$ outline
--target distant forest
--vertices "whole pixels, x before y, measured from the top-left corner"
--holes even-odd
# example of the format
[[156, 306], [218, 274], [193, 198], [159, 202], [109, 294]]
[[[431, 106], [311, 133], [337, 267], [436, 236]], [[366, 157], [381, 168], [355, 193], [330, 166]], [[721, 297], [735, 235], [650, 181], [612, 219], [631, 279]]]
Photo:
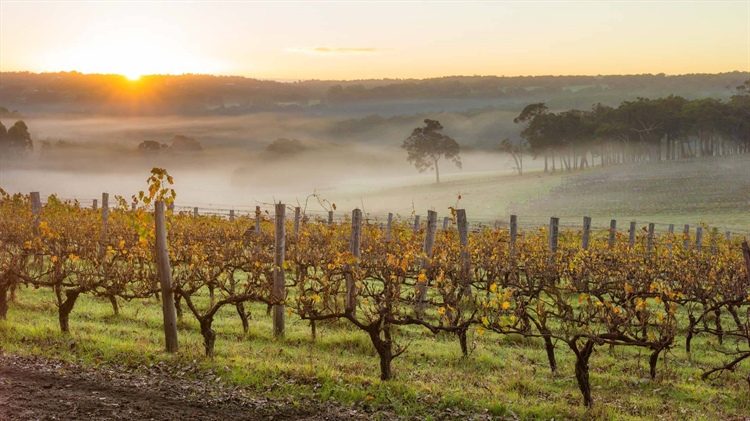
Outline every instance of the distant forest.
[[504, 149], [514, 156], [519, 174], [522, 170], [520, 158], [525, 153], [544, 157], [545, 173], [550, 169], [555, 172], [555, 156], [559, 157], [561, 169], [582, 169], [589, 166], [588, 156], [600, 158], [601, 165], [647, 161], [652, 162], [704, 156], [731, 155], [750, 152], [750, 79], [735, 88], [734, 93], [728, 101], [709, 98], [691, 100], [672, 95], [657, 99], [638, 98], [634, 101], [624, 101], [616, 108], [596, 103], [589, 111], [571, 110], [556, 113], [550, 112], [544, 103], [530, 104], [514, 119], [515, 123], [525, 125], [520, 134], [521, 139], [515, 142], [504, 141]]
[[219, 76], [190, 74], [177, 76], [165, 75], [144, 76], [135, 82], [118, 75], [88, 75], [75, 72], [44, 73], [0, 72], [0, 105], [10, 110], [50, 112], [145, 115], [237, 115], [268, 111], [307, 111], [370, 102], [394, 102], [448, 100], [495, 100], [499, 103], [522, 103], [544, 102], [553, 109], [588, 108], [594, 103], [615, 105], [624, 100], [640, 97], [657, 98], [672, 94], [691, 99], [710, 97], [726, 100], [733, 94], [732, 90], [750, 77], [748, 72], [667, 76], [663, 74], [588, 76], [537, 76], [533, 77], [459, 76], [419, 80], [398, 79], [344, 81], [327, 81], [315, 80], [287, 83], [234, 76]]

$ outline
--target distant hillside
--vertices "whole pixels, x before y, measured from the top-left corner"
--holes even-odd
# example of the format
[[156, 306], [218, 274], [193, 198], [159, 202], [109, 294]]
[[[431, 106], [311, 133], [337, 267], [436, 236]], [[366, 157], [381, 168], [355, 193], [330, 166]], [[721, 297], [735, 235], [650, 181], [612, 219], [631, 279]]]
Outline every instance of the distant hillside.
[[[730, 96], [729, 87], [737, 86], [750, 77], [748, 72], [668, 76], [664, 75], [555, 76], [517, 77], [489, 76], [457, 76], [419, 80], [393, 80], [322, 81], [316, 80], [285, 83], [233, 76], [193, 75], [150, 75], [133, 82], [120, 75], [83, 74], [76, 72], [46, 73], [0, 72], [0, 105], [8, 109], [17, 109], [23, 113], [59, 113], [153, 115], [235, 115], [272, 111], [330, 113], [344, 112], [353, 107], [365, 115], [379, 113], [383, 115], [470, 109], [507, 104], [519, 104], [544, 101], [552, 108], [588, 108], [594, 102], [613, 104], [637, 97], [658, 97], [670, 94], [681, 95], [689, 99], [709, 96], [721, 98]], [[399, 106], [397, 113], [387, 113], [390, 106]]]

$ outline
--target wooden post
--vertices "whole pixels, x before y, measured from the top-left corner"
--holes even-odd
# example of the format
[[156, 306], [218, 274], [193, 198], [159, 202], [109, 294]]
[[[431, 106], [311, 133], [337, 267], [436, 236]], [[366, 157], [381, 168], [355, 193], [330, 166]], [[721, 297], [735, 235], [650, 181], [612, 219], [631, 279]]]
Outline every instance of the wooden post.
[[107, 192], [103, 193], [102, 194], [102, 214], [103, 228], [102, 232], [103, 232], [102, 236], [103, 240], [106, 236], [107, 231], [108, 227], [108, 200], [109, 196]]
[[261, 211], [260, 206], [256, 206], [255, 217], [256, 215], [255, 222], [255, 231], [258, 236], [261, 234]]
[[413, 230], [414, 235], [418, 235], [420, 226], [420, 215], [415, 215]]
[[235, 217], [235, 211], [232, 209], [229, 214], [229, 221], [232, 222], [234, 221]]
[[701, 252], [702, 240], [703, 228], [700, 226], [696, 228], [696, 252], [700, 253]]
[[669, 257], [672, 257], [673, 252], [673, 248], [674, 236], [673, 237], [674, 231], [674, 224], [669, 224], [668, 230], [669, 234], [669, 239], [667, 243], [668, 253], [669, 251]]
[[511, 255], [515, 255], [516, 251], [517, 237], [518, 232], [517, 215], [510, 215], [510, 242], [509, 247]]
[[199, 209], [198, 207], [194, 207], [193, 210], [193, 215], [194, 219], [197, 219], [199, 215]]
[[683, 232], [683, 251], [686, 252], [689, 250], [690, 243], [689, 234], [689, 225], [685, 224]]
[[39, 213], [41, 212], [42, 206], [41, 207], [40, 192], [30, 192], [31, 200], [31, 209], [33, 218], [34, 232], [38, 232], [39, 227], [40, 223], [40, 218]]
[[742, 249], [745, 262], [746, 270], [746, 276], [749, 283], [750, 281], [750, 247], [748, 243], [746, 238], [742, 243]]
[[717, 228], [713, 228], [710, 233], [711, 254], [713, 255], [716, 253], [717, 247], [717, 238], [719, 234], [719, 233]]
[[629, 230], [629, 243], [628, 247], [631, 251], [633, 249], [635, 242], [636, 222], [631, 220]]
[[391, 240], [392, 230], [393, 214], [389, 212], [388, 216], [386, 230], [386, 241], [390, 241]]
[[[434, 244], [437, 227], [437, 212], [429, 210], [428, 215], [425, 240], [423, 246], [423, 252], [425, 256], [420, 263], [420, 273], [428, 269], [433, 253]], [[418, 311], [423, 311], [427, 293], [427, 281], [423, 282], [417, 282], [417, 307]]]
[[177, 352], [178, 346], [176, 315], [173, 291], [172, 290], [172, 276], [168, 252], [165, 218], [165, 209], [164, 202], [159, 200], [154, 203], [155, 210], [156, 260], [161, 289], [164, 327], [166, 347], [166, 351], [170, 353]]
[[608, 245], [610, 249], [614, 248], [616, 237], [616, 227], [617, 223], [615, 219], [611, 220], [610, 225], [609, 236]]
[[300, 229], [301, 211], [300, 207], [295, 207], [294, 226], [294, 234], [298, 236]]
[[450, 219], [450, 218], [446, 216], [443, 220], [443, 225], [442, 229], [445, 231], [447, 231], [449, 227]]
[[102, 227], [101, 238], [99, 247], [100, 247], [99, 253], [102, 257], [106, 251], [106, 246], [105, 246], [108, 229], [108, 200], [109, 196], [106, 192], [102, 194]]
[[558, 247], [559, 231], [559, 218], [555, 217], [550, 217], [549, 240], [549, 249], [551, 253], [555, 253]]
[[332, 210], [328, 212], [328, 226], [333, 225], [334, 215], [333, 211]]
[[286, 297], [284, 264], [285, 256], [285, 239], [286, 235], [285, 228], [285, 212], [286, 208], [284, 204], [280, 203], [275, 205], [275, 239], [274, 278], [272, 299], [273, 303], [273, 325], [275, 337], [283, 337], [285, 333], [285, 307], [284, 302]]
[[97, 199], [93, 199], [92, 209], [97, 210], [98, 208], [98, 203]]
[[586, 216], [583, 220], [582, 246], [583, 250], [588, 250], [590, 241], [591, 222], [591, 218]]
[[649, 254], [653, 251], [654, 238], [655, 224], [653, 223], [649, 223], [648, 228], [647, 250]]
[[725, 234], [726, 240], [729, 241], [731, 240], [731, 231], [726, 231]]
[[[362, 220], [362, 211], [359, 209], [354, 209], [352, 213], [352, 223], [350, 241], [350, 251], [355, 258], [359, 259], [361, 256], [361, 242]], [[349, 265], [350, 270], [347, 274], [346, 281], [346, 300], [345, 307], [346, 311], [353, 312], [355, 311], [357, 303], [357, 295], [356, 280], [353, 275], [353, 271], [357, 265], [356, 263], [353, 265]]]
[[132, 203], [131, 204], [131, 211], [134, 212], [136, 211], [136, 203], [134, 202]]
[[471, 269], [470, 254], [468, 236], [469, 227], [465, 209], [457, 209], [456, 213], [460, 245], [460, 256], [462, 272], [461, 277], [464, 284], [462, 292], [464, 296], [471, 296]]

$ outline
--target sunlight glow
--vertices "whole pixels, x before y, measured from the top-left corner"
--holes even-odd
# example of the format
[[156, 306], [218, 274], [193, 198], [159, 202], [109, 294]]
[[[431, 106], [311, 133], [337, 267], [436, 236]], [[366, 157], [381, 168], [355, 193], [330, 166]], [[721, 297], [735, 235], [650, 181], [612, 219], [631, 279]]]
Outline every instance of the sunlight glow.
[[122, 75], [131, 81], [135, 81], [139, 80], [142, 75], [139, 73], [126, 73]]
[[129, 34], [126, 38], [115, 37], [105, 40], [75, 44], [68, 48], [52, 52], [45, 57], [50, 66], [66, 70], [74, 70], [85, 73], [120, 74], [133, 81], [138, 80], [142, 75], [153, 74], [210, 73], [218, 70], [210, 61], [200, 60], [178, 46], [161, 43], [155, 38]]

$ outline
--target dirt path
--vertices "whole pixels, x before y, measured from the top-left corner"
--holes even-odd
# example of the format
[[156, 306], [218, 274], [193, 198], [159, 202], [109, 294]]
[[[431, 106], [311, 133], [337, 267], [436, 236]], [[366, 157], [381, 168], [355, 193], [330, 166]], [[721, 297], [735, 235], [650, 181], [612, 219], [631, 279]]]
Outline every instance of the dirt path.
[[246, 398], [238, 388], [229, 387], [223, 388], [218, 382], [188, 381], [168, 375], [148, 373], [144, 374], [123, 373], [105, 369], [96, 370], [86, 369], [73, 364], [49, 361], [38, 358], [17, 357], [0, 354], [0, 420], [84, 420], [88, 421], [111, 420], [310, 420], [367, 419], [366, 415], [346, 408], [334, 407], [300, 409], [290, 404], [255, 398]]

